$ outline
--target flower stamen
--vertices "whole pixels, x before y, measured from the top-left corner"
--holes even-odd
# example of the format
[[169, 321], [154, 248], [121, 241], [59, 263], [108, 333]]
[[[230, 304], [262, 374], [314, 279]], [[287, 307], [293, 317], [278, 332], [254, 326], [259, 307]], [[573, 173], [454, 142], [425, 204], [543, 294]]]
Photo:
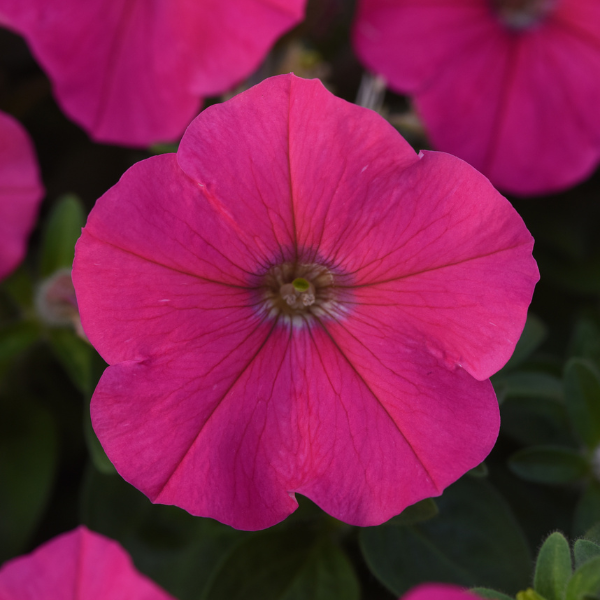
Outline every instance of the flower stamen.
[[305, 318], [310, 315], [321, 315], [326, 308], [330, 308], [335, 300], [334, 295], [333, 276], [327, 267], [317, 264], [291, 263], [285, 263], [271, 267], [264, 277], [264, 297], [266, 301], [266, 307], [272, 314], [287, 317], [301, 317]]

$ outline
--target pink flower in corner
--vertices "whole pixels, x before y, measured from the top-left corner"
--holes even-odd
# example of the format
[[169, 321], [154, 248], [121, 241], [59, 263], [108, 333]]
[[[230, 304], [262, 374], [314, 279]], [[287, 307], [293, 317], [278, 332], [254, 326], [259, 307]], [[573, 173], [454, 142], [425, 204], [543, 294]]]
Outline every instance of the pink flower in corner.
[[129, 556], [118, 543], [81, 526], [73, 531], [60, 535], [45, 543], [30, 554], [10, 560], [0, 568], [0, 597], [4, 600], [102, 600], [174, 600], [171, 596], [135, 569]]
[[479, 597], [461, 588], [454, 585], [435, 583], [426, 583], [415, 587], [404, 595], [400, 600], [478, 600]]
[[228, 90], [256, 69], [278, 37], [303, 19], [305, 0], [161, 0], [152, 2], [124, 0], [0, 0], [0, 23], [23, 35], [35, 56], [51, 79], [57, 99], [66, 114], [90, 133], [98, 141], [143, 147], [158, 142], [178, 139], [199, 109], [202, 97], [219, 94]]
[[600, 5], [596, 0], [441, 0], [435, 3], [416, 0], [360, 0], [354, 33], [354, 45], [359, 56], [368, 68], [384, 76], [393, 90], [412, 95], [434, 146], [463, 158], [486, 175], [501, 188], [519, 195], [543, 194], [567, 188], [589, 176], [600, 161]]
[[294, 493], [306, 495], [336, 518], [357, 525], [379, 524], [420, 499], [435, 495], [485, 458], [495, 442], [499, 425], [498, 406], [488, 377], [507, 361], [521, 332], [538, 273], [531, 252], [533, 240], [511, 205], [476, 171], [458, 159], [439, 153], [418, 154], [378, 115], [332, 96], [319, 81], [282, 76], [271, 78], [226, 103], [209, 107], [189, 126], [177, 154], [161, 155], [136, 164], [98, 201], [77, 245], [73, 277], [85, 333], [109, 364], [95, 392], [91, 406], [94, 429], [119, 473], [156, 502], [179, 505], [193, 514], [212, 517], [242, 529], [259, 529], [278, 523], [297, 507]]
[[11, 116], [0, 112], [0, 280], [6, 276], [18, 265], [25, 255], [28, 236], [34, 225], [38, 209], [43, 193], [36, 157], [32, 143], [23, 127]]

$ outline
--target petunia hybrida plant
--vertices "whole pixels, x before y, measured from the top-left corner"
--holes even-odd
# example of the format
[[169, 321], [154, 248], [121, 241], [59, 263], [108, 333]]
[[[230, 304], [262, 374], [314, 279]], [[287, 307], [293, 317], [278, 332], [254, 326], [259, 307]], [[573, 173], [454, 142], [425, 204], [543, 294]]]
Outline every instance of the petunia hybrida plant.
[[178, 139], [199, 110], [202, 98], [226, 92], [254, 71], [280, 36], [303, 19], [306, 0], [162, 0], [136, 2], [129, 0], [0, 0], [0, 24], [14, 30], [26, 39], [34, 55], [51, 80], [57, 100], [67, 115], [85, 129], [95, 140], [131, 146], [147, 146], [153, 143]]
[[19, 263], [24, 258], [29, 234], [34, 225], [43, 192], [37, 161], [32, 142], [23, 127], [10, 115], [0, 112], [0, 280], [7, 276]]
[[494, 444], [499, 428], [498, 405], [488, 378], [508, 360], [522, 329], [538, 272], [531, 254], [533, 240], [516, 212], [482, 175], [460, 160], [438, 152], [418, 154], [377, 114], [334, 97], [319, 82], [288, 75], [269, 79], [225, 103], [208, 108], [188, 128], [177, 154], [161, 155], [136, 164], [97, 203], [77, 245], [73, 276], [84, 330], [109, 366], [91, 399], [92, 425], [118, 473], [156, 502], [177, 505], [196, 515], [208, 516], [242, 529], [260, 529], [277, 523], [297, 508], [295, 493], [304, 494], [336, 518], [357, 525], [377, 525], [422, 498], [435, 495], [485, 458]]
[[359, 0], [353, 38], [357, 53], [365, 65], [385, 78], [392, 89], [412, 96], [434, 146], [463, 158], [490, 178], [500, 188], [522, 196], [550, 193], [570, 187], [588, 177], [600, 162], [600, 2], [593, 0], [439, 0], [432, 2], [417, 0]]
[[7, 561], [0, 569], [0, 597], [4, 600], [38, 600], [42, 598], [49, 600], [174, 600], [171, 596], [135, 569], [129, 556], [119, 544], [82, 526], [74, 530], [56, 537], [39, 547], [33, 553]]

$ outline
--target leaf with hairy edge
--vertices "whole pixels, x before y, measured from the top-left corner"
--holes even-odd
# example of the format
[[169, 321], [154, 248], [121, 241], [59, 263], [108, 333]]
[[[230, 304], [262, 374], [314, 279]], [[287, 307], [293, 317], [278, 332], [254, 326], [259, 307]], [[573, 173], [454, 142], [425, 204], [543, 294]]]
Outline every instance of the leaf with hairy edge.
[[562, 600], [567, 585], [572, 574], [572, 563], [571, 554], [568, 541], [561, 533], [555, 532], [548, 537], [540, 549], [537, 560], [534, 578], [534, 586], [536, 591], [547, 600]]

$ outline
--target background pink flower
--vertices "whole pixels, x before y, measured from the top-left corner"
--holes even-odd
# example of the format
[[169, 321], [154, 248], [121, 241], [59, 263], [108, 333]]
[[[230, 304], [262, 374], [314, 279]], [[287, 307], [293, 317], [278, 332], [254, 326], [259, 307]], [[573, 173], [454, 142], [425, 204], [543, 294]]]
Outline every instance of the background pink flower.
[[33, 227], [43, 192], [37, 163], [33, 146], [25, 130], [15, 119], [8, 115], [0, 112], [0, 280], [10, 273], [24, 257], [29, 233]]
[[60, 535], [45, 543], [30, 554], [10, 560], [0, 568], [0, 597], [4, 600], [171, 600], [172, 597], [135, 569], [129, 556], [118, 543], [81, 526], [73, 531]]
[[401, 600], [474, 600], [479, 597], [459, 587], [452, 585], [436, 583], [427, 583], [415, 587], [405, 594]]
[[295, 493], [303, 493], [336, 518], [358, 525], [379, 524], [422, 498], [435, 495], [485, 458], [495, 442], [499, 425], [498, 406], [488, 377], [506, 363], [520, 334], [538, 273], [531, 251], [533, 241], [519, 216], [480, 174], [457, 158], [437, 153], [416, 154], [397, 132], [377, 114], [334, 97], [317, 81], [284, 76], [267, 80], [228, 102], [210, 107], [188, 128], [177, 155], [161, 155], [136, 164], [96, 203], [77, 247], [73, 274], [84, 330], [109, 365], [92, 399], [92, 421], [99, 438], [120, 474], [156, 502], [179, 505], [194, 514], [213, 517], [239, 528], [256, 529], [273, 525], [296, 509]]
[[354, 45], [359, 56], [368, 68], [384, 76], [393, 90], [412, 95], [434, 146], [463, 158], [485, 174], [499, 187], [520, 195], [549, 193], [568, 187], [589, 176], [600, 160], [600, 5], [596, 0], [443, 0], [428, 3], [421, 0], [360, 0], [354, 33]]
[[178, 138], [199, 110], [201, 97], [225, 92], [255, 70], [277, 38], [303, 18], [305, 0], [161, 0], [157, 2], [122, 0], [0, 0], [0, 23], [15, 30], [25, 37], [33, 53], [51, 79], [58, 100], [67, 115], [88, 131], [96, 140], [141, 147]]

